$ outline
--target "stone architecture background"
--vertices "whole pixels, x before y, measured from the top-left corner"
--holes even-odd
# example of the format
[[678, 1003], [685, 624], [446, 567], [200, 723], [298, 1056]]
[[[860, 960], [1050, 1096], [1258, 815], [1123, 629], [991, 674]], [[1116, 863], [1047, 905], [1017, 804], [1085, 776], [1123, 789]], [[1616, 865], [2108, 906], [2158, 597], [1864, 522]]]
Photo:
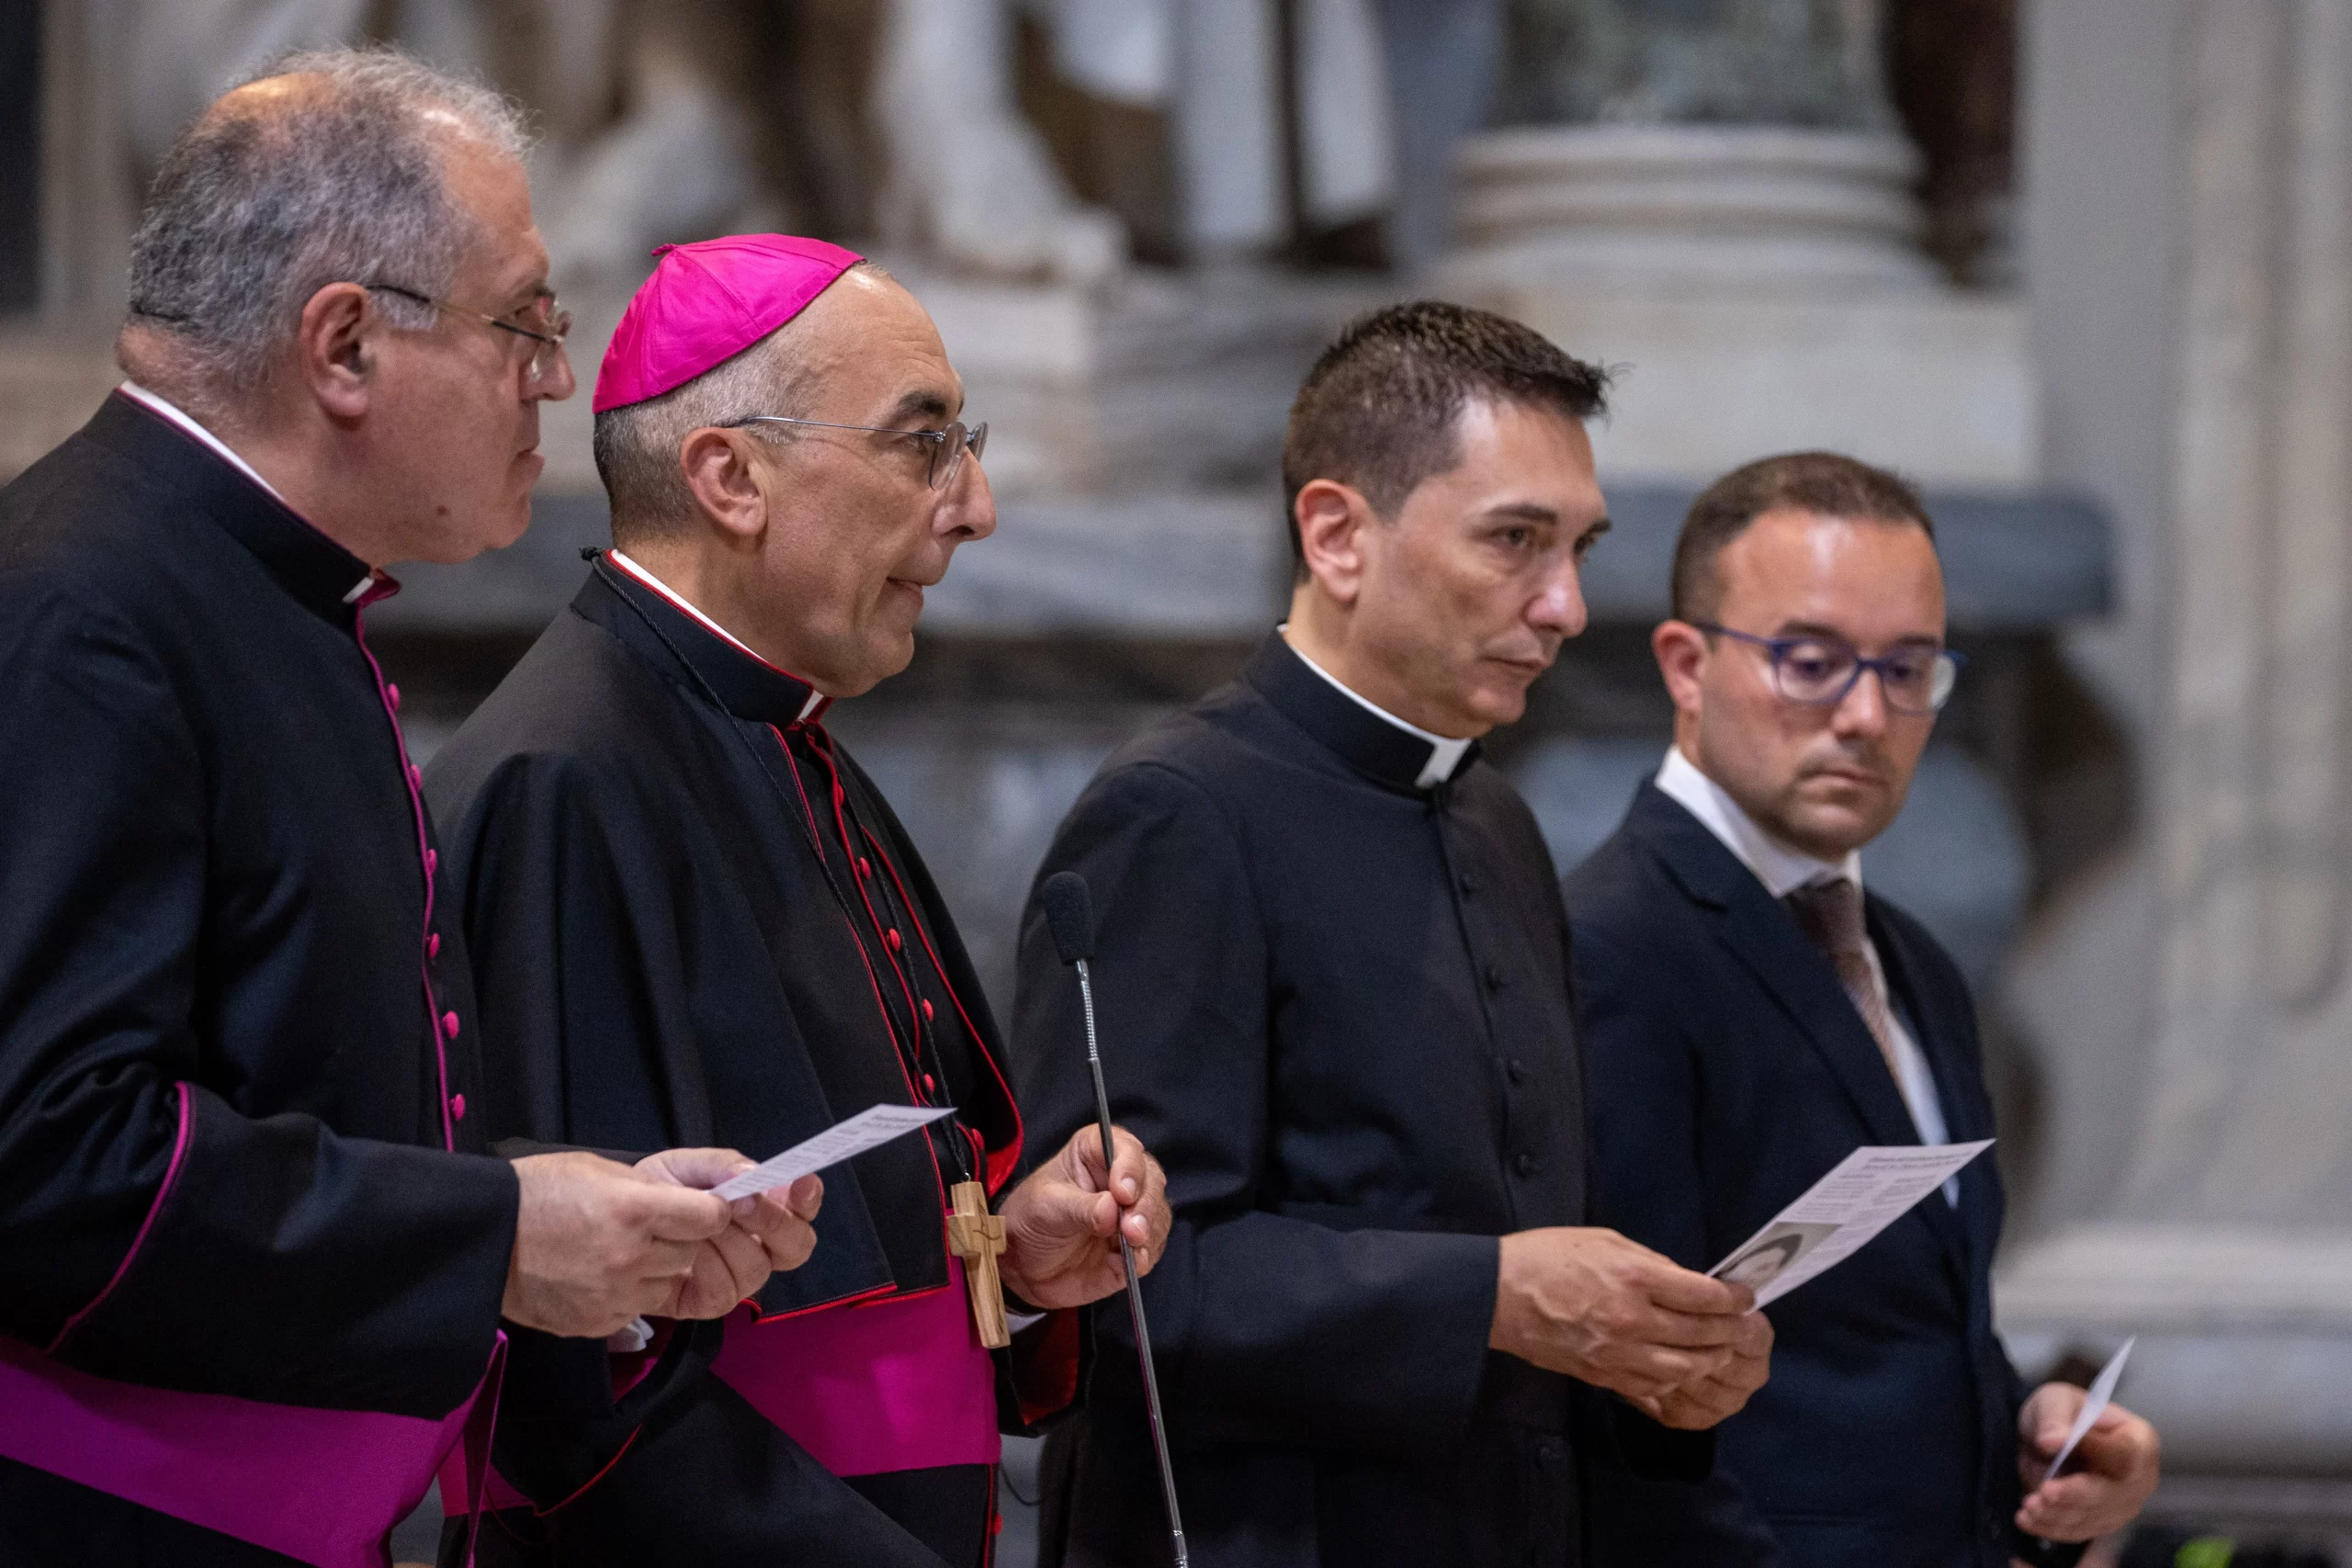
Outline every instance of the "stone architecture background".
[[[915, 666], [835, 721], [908, 818], [1001, 1002], [1017, 911], [1049, 830], [1102, 755], [1145, 721], [1226, 679], [1280, 612], [1287, 572], [1274, 464], [1288, 396], [1322, 341], [1356, 310], [1427, 291], [1505, 308], [1620, 374], [1597, 447], [1618, 528], [1592, 562], [1593, 626], [1540, 686], [1528, 721], [1495, 739], [1565, 867], [1600, 840], [1667, 743], [1668, 710], [1645, 652], [1682, 504], [1715, 471], [1774, 449], [1835, 446], [1918, 477], [1937, 509], [1967, 674], [1902, 819], [1869, 856], [1871, 875], [1947, 940], [1981, 989], [2015, 1205], [2001, 1286], [2005, 1326], [2028, 1372], [2098, 1361], [2128, 1333], [2142, 1337], [2123, 1397], [2164, 1427], [2169, 1472], [2153, 1519], [2352, 1555], [2352, 1015], [2344, 816], [2352, 792], [2352, 6], [2312, 0], [0, 0], [0, 479], [63, 437], [104, 395], [137, 192], [176, 127], [223, 83], [287, 46], [385, 38], [486, 75], [533, 107], [546, 137], [534, 184], [587, 371], [656, 242], [755, 227], [802, 228], [878, 254], [931, 305], [983, 418], [1003, 523], [933, 594]], [[457, 725], [568, 596], [602, 527], [584, 397], [548, 412], [537, 521], [514, 548], [462, 568], [405, 571], [408, 592], [371, 615], [425, 751]], [[1023, 1558], [1017, 1464], [1005, 1561]]]

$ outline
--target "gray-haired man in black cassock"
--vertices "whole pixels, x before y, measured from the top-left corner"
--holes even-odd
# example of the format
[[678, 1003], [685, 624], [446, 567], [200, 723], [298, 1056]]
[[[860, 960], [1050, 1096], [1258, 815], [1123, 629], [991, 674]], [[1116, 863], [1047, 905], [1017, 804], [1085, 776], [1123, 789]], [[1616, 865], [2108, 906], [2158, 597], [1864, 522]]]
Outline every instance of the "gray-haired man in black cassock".
[[[1193, 1562], [1216, 1564], [1572, 1564], [1583, 1560], [1580, 1487], [1706, 1472], [1712, 1427], [1765, 1380], [1770, 1334], [1746, 1288], [1705, 1279], [1610, 1232], [1586, 1228], [1585, 1101], [1569, 998], [1567, 927], [1532, 816], [1480, 752], [1477, 737], [1521, 716], [1527, 688], [1585, 623], [1577, 564], [1607, 525], [1583, 421], [1600, 410], [1604, 378], [1518, 322], [1446, 304], [1384, 310], [1355, 324], [1320, 358], [1294, 406], [1283, 460], [1298, 565], [1290, 615], [1232, 684], [1148, 731], [1110, 759], [1063, 824], [1040, 875], [1074, 869], [1090, 883], [1101, 927], [1092, 964], [1114, 1113], [1164, 1160], [1176, 1226], [1146, 1289]], [[1093, 1568], [1169, 1557], [1132, 1355], [1107, 1348], [1095, 1360], [1086, 1414], [1052, 1440], [1046, 1562]], [[1016, 1082], [1044, 1146], [1092, 1115], [1076, 989], [1034, 908], [1023, 929], [1015, 1032]], [[1682, 1432], [1624, 1420], [1607, 1390]], [[1124, 1343], [1125, 1315], [1096, 1310], [1093, 1333]]]
[[520, 122], [500, 99], [393, 54], [339, 52], [294, 59], [211, 105], [165, 157], [132, 248], [121, 386], [85, 425], [0, 495], [0, 1563], [219, 1568], [384, 1562], [386, 1536], [498, 1406], [501, 1322], [594, 1345], [641, 1313], [711, 1316], [809, 1250], [812, 1202], [729, 1205], [701, 1190], [750, 1162], [721, 1151], [669, 1151], [633, 1168], [574, 1150], [496, 1157], [483, 1132], [481, 1035], [462, 931], [396, 718], [401, 697], [367, 649], [364, 609], [399, 588], [383, 568], [408, 558], [456, 561], [514, 539], [527, 524], [541, 402], [573, 389], [544, 247], [532, 222]]

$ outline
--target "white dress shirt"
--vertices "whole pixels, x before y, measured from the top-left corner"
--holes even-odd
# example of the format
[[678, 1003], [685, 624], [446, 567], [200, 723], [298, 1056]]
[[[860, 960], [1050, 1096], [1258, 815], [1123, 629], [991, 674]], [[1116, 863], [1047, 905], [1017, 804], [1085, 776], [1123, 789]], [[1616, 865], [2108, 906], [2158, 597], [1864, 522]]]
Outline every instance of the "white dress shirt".
[[[1755, 874], [1776, 902], [1799, 888], [1841, 877], [1850, 880], [1859, 891], [1863, 886], [1860, 852], [1849, 852], [1839, 863], [1824, 861], [1785, 845], [1767, 833], [1726, 792], [1675, 748], [1671, 746], [1655, 781], [1660, 791], [1684, 807]], [[1940, 1145], [1951, 1142], [1933, 1077], [1923, 1053], [1893, 1004], [1883, 964], [1873, 942], [1864, 938], [1873, 986], [1888, 1022], [1893, 1054], [1900, 1067], [1898, 1087], [1923, 1144]], [[1956, 1177], [1943, 1188], [1948, 1201], [1957, 1203], [1958, 1185]]]
[[1431, 747], [1431, 755], [1415, 780], [1415, 787], [1426, 790], [1450, 779], [1460, 765], [1474, 739], [1441, 737], [1406, 721], [1366, 699], [1336, 678], [1296, 647], [1287, 637], [1287, 622], [1276, 627], [1291, 649], [1308, 669], [1364, 710]]

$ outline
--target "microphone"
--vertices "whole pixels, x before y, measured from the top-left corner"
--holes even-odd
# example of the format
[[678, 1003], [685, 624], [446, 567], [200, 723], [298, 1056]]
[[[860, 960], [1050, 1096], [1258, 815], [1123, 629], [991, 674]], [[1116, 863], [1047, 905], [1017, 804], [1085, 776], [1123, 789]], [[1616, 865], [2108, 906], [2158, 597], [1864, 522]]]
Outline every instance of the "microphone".
[[[1075, 967], [1080, 988], [1090, 1067], [1096, 1101], [1106, 1185], [1113, 1162], [1113, 1125], [1099, 1051], [1089, 963], [1092, 956], [1095, 935], [1090, 888], [1079, 873], [1064, 870], [1047, 878], [1039, 893], [1047, 928], [1062, 963]], [[1127, 1296], [1177, 1568], [1189, 1568], [1188, 1551], [1178, 1503], [1145, 1312], [1132, 1248], [1122, 1230], [1119, 1235]]]
[[1067, 965], [1081, 964], [1093, 956], [1094, 929], [1089, 886], [1078, 873], [1064, 870], [1046, 879], [1040, 896], [1048, 930], [1061, 961]]

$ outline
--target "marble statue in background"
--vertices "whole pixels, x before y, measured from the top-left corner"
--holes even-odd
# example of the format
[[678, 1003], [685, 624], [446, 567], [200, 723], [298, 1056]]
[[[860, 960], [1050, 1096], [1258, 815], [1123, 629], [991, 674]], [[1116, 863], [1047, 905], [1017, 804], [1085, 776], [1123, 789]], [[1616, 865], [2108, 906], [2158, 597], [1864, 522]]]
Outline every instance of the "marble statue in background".
[[[1166, 116], [1182, 249], [1199, 259], [1267, 256], [1296, 236], [1379, 218], [1421, 191], [1408, 255], [1427, 255], [1442, 239], [1445, 151], [1483, 97], [1402, 56], [1464, 39], [1482, 83], [1491, 59], [1495, 0], [1296, 0], [1286, 40], [1279, 0], [119, 0], [124, 26], [90, 30], [115, 57], [90, 64], [120, 82], [129, 183], [142, 184], [177, 128], [227, 83], [286, 50], [352, 42], [378, 28], [435, 63], [472, 72], [525, 100], [546, 133], [534, 177], [540, 220], [561, 276], [633, 282], [653, 244], [731, 229], [797, 227], [878, 240], [954, 275], [1090, 286], [1121, 271], [1129, 247], [1121, 223], [1076, 197], [1016, 97], [1016, 25], [1023, 16], [1042, 31], [1060, 77], [1099, 98]], [[1442, 136], [1416, 136], [1423, 112], [1391, 90], [1392, 78], [1443, 106]], [[810, 201], [808, 171], [784, 168], [814, 153], [830, 199]], [[1599, 6], [1600, 0], [1528, 0], [1528, 4]]]
[[93, 50], [112, 57], [90, 62], [93, 78], [119, 80], [124, 149], [131, 162], [129, 177], [141, 192], [178, 132], [232, 82], [287, 51], [334, 46], [356, 37], [366, 18], [367, 0], [121, 0], [115, 28], [88, 28], [84, 34]]
[[[1111, 214], [1080, 205], [1056, 169], [1041, 135], [1023, 116], [1014, 97], [1013, 14], [1010, 0], [892, 0], [883, 14], [869, 122], [884, 148], [886, 169], [878, 209], [882, 235], [895, 248], [911, 248], [952, 270], [986, 276], [1092, 284], [1114, 275], [1125, 263], [1125, 232]], [[1140, 0], [1126, 0], [1140, 14], [1153, 9]]]
[[[1191, 254], [1207, 260], [1263, 255], [1294, 237], [1294, 229], [1328, 230], [1383, 214], [1397, 186], [1397, 138], [1381, 20], [1370, 0], [1299, 0], [1293, 11], [1292, 80], [1285, 85], [1282, 9], [1274, 0], [1026, 0], [1026, 7], [1049, 31], [1060, 76], [1097, 97], [1168, 116], [1180, 209], [1176, 227]], [[1295, 107], [1296, 192], [1293, 193], [1286, 98]], [[1432, 12], [1451, 9], [1450, 0], [1417, 0]]]
[[[542, 223], [560, 276], [635, 278], [651, 247], [665, 241], [723, 231], [809, 225], [760, 141], [773, 130], [757, 111], [763, 88], [748, 65], [780, 13], [816, 30], [862, 30], [872, 77], [820, 107], [830, 123], [800, 124], [818, 141], [873, 144], [877, 188], [867, 195], [883, 239], [954, 272], [983, 277], [1094, 284], [1125, 265], [1125, 237], [1114, 219], [1078, 203], [1013, 99], [1012, 0], [407, 0], [379, 9], [362, 0], [126, 0], [120, 59], [92, 62], [122, 74], [128, 180], [142, 186], [178, 128], [227, 83], [284, 51], [356, 41], [374, 22], [435, 63], [471, 71], [525, 99], [547, 135], [536, 172]], [[1097, 14], [1093, 37], [1120, 23], [1114, 8]]]
[[[592, 35], [607, 42], [605, 61], [579, 60], [570, 79], [543, 72], [538, 97], [625, 103], [627, 109], [600, 126], [581, 118], [553, 116], [537, 181], [544, 192], [542, 225], [556, 275], [573, 286], [631, 287], [656, 244], [727, 231], [771, 230], [787, 226], [788, 215], [762, 191], [751, 156], [752, 130], [741, 106], [726, 89], [720, 63], [740, 38], [729, 7], [678, 0], [567, 0], [560, 7], [566, 27], [593, 15]], [[600, 80], [607, 90], [594, 96], [584, 90]]]

